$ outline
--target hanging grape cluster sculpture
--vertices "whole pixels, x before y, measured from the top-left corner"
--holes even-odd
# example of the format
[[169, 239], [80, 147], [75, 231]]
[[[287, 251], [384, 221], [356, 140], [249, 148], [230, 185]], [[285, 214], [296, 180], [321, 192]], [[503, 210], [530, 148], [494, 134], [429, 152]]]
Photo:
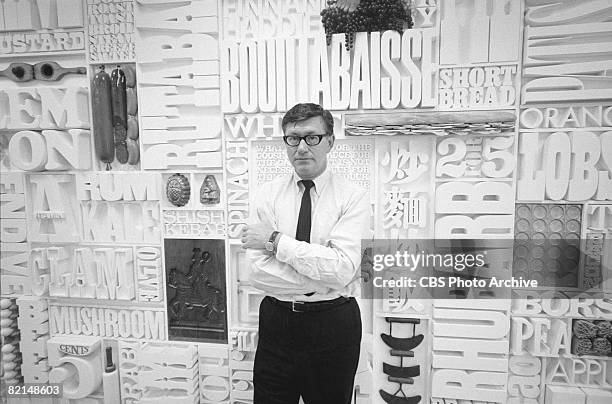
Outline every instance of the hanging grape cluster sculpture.
[[406, 28], [411, 28], [413, 24], [409, 7], [409, 2], [406, 0], [361, 0], [357, 6], [353, 11], [349, 11], [336, 5], [336, 0], [329, 0], [327, 3], [328, 7], [321, 11], [322, 23], [324, 27], [326, 35], [327, 43], [329, 46], [333, 34], [340, 33], [345, 33], [345, 46], [347, 50], [352, 49], [354, 42], [356, 32], [371, 32], [391, 30], [395, 30], [401, 33]]

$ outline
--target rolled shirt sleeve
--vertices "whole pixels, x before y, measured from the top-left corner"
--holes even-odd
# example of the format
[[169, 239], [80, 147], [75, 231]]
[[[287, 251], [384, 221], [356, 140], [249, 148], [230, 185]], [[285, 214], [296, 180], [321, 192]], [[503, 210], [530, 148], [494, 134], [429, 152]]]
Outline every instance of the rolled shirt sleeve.
[[[247, 249], [246, 256], [251, 268], [250, 285], [270, 295], [280, 298], [298, 298], [306, 300], [331, 299], [340, 295], [357, 295], [359, 286], [354, 281], [359, 278], [359, 271], [361, 260], [361, 241], [371, 237], [370, 223], [372, 216], [368, 193], [341, 177], [330, 174], [327, 181], [316, 183], [317, 198], [315, 203], [311, 233], [311, 243], [297, 241], [294, 237], [301, 197], [294, 178], [284, 177], [262, 185], [251, 200], [250, 224], [262, 222], [281, 232], [275, 255], [260, 249]], [[317, 295], [310, 297], [304, 297], [305, 293], [309, 296], [312, 291]]]
[[[297, 272], [290, 264], [282, 262], [265, 250], [257, 249], [247, 249], [246, 255], [251, 267], [250, 283], [256, 288], [266, 292], [277, 294], [301, 294], [313, 291], [322, 294], [328, 293], [330, 289], [318, 284], [304, 275]], [[260, 222], [270, 223], [273, 228], [278, 228], [270, 208], [265, 202], [266, 188], [265, 184], [256, 194], [254, 201], [251, 208], [251, 213], [249, 217], [249, 224]]]
[[345, 287], [358, 276], [361, 259], [361, 239], [369, 237], [371, 211], [368, 197], [365, 192], [354, 192], [345, 209], [332, 229], [324, 245], [306, 243], [286, 235], [282, 235], [279, 242], [276, 257], [280, 262], [290, 265], [297, 273], [315, 281], [320, 285], [332, 289], [341, 289]]

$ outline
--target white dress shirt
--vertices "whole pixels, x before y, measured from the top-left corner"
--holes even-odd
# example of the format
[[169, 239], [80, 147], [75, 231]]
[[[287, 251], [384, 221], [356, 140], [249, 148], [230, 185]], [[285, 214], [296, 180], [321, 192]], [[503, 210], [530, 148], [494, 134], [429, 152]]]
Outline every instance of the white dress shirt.
[[[251, 285], [280, 300], [316, 301], [333, 299], [341, 296], [360, 296], [360, 287], [361, 239], [370, 238], [371, 209], [367, 193], [341, 176], [327, 170], [313, 181], [315, 185], [310, 191], [312, 211], [311, 222], [311, 243], [295, 240], [295, 234], [304, 186], [297, 183], [300, 179], [295, 173], [278, 178], [261, 186], [251, 204], [250, 223], [261, 222], [268, 223], [281, 234], [275, 256], [266, 250], [248, 249], [246, 255], [251, 265]], [[304, 295], [311, 292], [316, 292], [311, 296]]]

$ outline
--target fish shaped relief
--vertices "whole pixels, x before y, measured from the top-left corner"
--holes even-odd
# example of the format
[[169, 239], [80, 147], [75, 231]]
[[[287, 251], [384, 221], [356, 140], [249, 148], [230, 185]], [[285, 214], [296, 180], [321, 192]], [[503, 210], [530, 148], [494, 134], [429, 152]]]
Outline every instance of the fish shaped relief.
[[179, 207], [183, 206], [187, 204], [190, 198], [191, 187], [188, 178], [181, 174], [177, 173], [169, 177], [166, 184], [166, 194], [169, 201], [175, 206]]

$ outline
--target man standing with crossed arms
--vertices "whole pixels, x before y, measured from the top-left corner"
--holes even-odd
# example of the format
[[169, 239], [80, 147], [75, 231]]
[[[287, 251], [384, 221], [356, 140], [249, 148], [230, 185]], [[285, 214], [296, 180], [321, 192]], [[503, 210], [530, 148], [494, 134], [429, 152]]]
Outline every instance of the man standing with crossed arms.
[[296, 104], [283, 117], [282, 126], [288, 158], [294, 168], [294, 174], [280, 177], [261, 186], [252, 206], [249, 226], [243, 231], [242, 243], [251, 266], [251, 284], [267, 294], [260, 305], [259, 322], [259, 339], [254, 368], [254, 404], [296, 404], [301, 396], [306, 404], [350, 404], [359, 356], [362, 330], [359, 307], [354, 297], [358, 295], [362, 238], [369, 238], [371, 212], [367, 193], [327, 168], [327, 155], [334, 145], [333, 120], [330, 112], [315, 104]]

